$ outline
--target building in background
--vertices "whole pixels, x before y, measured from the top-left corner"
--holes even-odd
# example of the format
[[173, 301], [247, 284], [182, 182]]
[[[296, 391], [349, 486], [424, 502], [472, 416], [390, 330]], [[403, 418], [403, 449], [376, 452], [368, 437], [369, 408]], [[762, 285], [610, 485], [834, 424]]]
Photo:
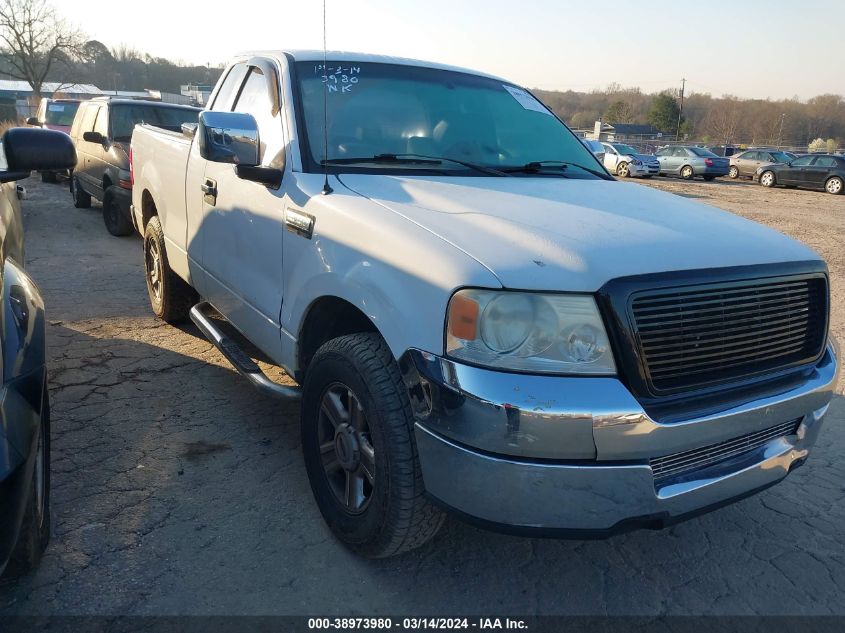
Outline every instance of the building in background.
[[[42, 97], [59, 97], [73, 99], [88, 99], [101, 96], [110, 96], [126, 98], [148, 99], [183, 105], [203, 105], [204, 101], [197, 103], [191, 94], [182, 94], [172, 93], [149, 89], [141, 91], [103, 90], [92, 84], [60, 84], [56, 82], [45, 82], [42, 87]], [[33, 99], [33, 90], [26, 81], [16, 80], [0, 80], [0, 121], [25, 119], [35, 114], [39, 104], [39, 99]], [[211, 87], [201, 86], [190, 86], [199, 89], [209, 88], [206, 94], [198, 89], [197, 94], [207, 96], [211, 91]]]

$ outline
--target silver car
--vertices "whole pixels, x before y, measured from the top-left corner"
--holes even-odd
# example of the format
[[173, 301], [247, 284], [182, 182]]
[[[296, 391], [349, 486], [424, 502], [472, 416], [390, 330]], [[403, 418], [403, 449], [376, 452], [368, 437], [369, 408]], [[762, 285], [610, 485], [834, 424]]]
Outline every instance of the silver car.
[[741, 153], [731, 157], [730, 162], [729, 177], [733, 179], [743, 177], [754, 178], [758, 168], [769, 164], [778, 163], [785, 164], [796, 158], [796, 155], [791, 153], [773, 149], [753, 149]]
[[706, 148], [691, 146], [667, 146], [657, 151], [656, 155], [660, 165], [660, 175], [679, 176], [684, 179], [691, 180], [700, 175], [707, 181], [713, 181], [716, 177], [728, 175], [729, 170], [729, 160], [718, 156]]

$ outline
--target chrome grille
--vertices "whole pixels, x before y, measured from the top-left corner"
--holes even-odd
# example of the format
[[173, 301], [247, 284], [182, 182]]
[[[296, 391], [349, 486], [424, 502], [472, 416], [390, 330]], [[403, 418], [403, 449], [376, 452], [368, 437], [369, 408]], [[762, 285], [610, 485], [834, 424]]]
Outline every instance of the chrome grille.
[[656, 394], [672, 393], [706, 385], [733, 381], [786, 368], [815, 360], [821, 353], [827, 330], [827, 283], [824, 275], [765, 282], [745, 282], [647, 291], [634, 294], [630, 306], [636, 333], [638, 350], [649, 385]]
[[775, 439], [795, 434], [801, 420], [794, 420], [773, 427], [719, 443], [700, 448], [651, 459], [650, 463], [654, 476], [656, 486], [681, 477], [687, 474], [721, 462], [758, 448]]

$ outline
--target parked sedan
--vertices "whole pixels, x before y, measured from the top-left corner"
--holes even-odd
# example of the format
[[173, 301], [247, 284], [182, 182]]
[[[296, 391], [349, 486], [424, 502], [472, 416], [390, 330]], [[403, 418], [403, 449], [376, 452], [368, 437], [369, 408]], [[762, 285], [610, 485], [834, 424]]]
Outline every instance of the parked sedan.
[[21, 574], [35, 566], [50, 538], [50, 423], [45, 356], [45, 324], [44, 305], [39, 289], [25, 270], [23, 221], [19, 202], [15, 192], [15, 182], [28, 177], [33, 170], [61, 170], [71, 168], [77, 161], [73, 145], [68, 135], [57, 131], [14, 127], [5, 133], [0, 144], [0, 249], [3, 259], [0, 269], [0, 367], [2, 371], [0, 390], [0, 573]]
[[786, 164], [773, 164], [760, 167], [757, 171], [759, 182], [765, 187], [784, 186], [791, 186], [811, 189], [824, 190], [831, 194], [842, 194], [845, 189], [845, 157], [828, 154], [818, 154], [802, 156]]
[[730, 158], [730, 164], [729, 177], [735, 179], [740, 177], [755, 178], [758, 168], [773, 163], [788, 163], [796, 158], [796, 155], [784, 151], [768, 149], [756, 149], [746, 151]]
[[656, 155], [660, 165], [660, 175], [679, 176], [684, 179], [690, 180], [700, 175], [707, 181], [713, 181], [716, 177], [728, 175], [729, 170], [729, 160], [718, 156], [705, 148], [690, 146], [667, 146], [657, 151]]
[[642, 154], [632, 147], [622, 143], [603, 142], [604, 153], [603, 164], [608, 171], [620, 177], [640, 177], [649, 178], [659, 173], [660, 167], [658, 160], [654, 155]]

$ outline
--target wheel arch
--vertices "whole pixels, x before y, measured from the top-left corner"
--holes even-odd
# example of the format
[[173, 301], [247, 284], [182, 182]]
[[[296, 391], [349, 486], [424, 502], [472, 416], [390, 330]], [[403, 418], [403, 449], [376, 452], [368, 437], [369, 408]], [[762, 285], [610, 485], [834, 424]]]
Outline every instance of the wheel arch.
[[158, 210], [152, 195], [149, 189], [144, 189], [142, 193], [141, 203], [142, 217], [142, 224], [139, 231], [143, 234], [150, 219], [155, 216], [159, 215]]
[[304, 313], [298, 334], [296, 358], [297, 362], [296, 379], [301, 382], [314, 355], [323, 344], [332, 339], [347, 335], [368, 332], [381, 333], [375, 324], [365, 313], [352, 303], [340, 297], [332, 295], [324, 295], [313, 301]]

